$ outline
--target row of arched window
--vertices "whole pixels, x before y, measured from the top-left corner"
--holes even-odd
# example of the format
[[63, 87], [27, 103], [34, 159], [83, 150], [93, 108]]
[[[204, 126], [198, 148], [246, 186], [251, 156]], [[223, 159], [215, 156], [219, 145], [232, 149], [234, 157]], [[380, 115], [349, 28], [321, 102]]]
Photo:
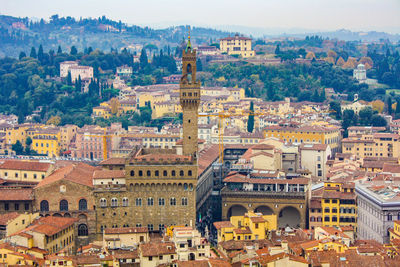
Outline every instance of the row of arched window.
[[[142, 177], [144, 175], [144, 171], [143, 170], [139, 170], [137, 173], [139, 177]], [[159, 170], [155, 170], [154, 172], [154, 176], [157, 177], [161, 176], [160, 175], [160, 171]], [[153, 176], [152, 175], [152, 172], [149, 170], [146, 171], [146, 176], [149, 177]], [[165, 170], [163, 172], [162, 170], [163, 177], [167, 177], [168, 176], [168, 172], [169, 171]], [[182, 170], [179, 171], [179, 176], [183, 177], [184, 175], [185, 177], [185, 172]], [[133, 177], [135, 176], [135, 171], [133, 170], [130, 171], [130, 176]], [[177, 172], [174, 170], [171, 171], [171, 176], [176, 176]], [[192, 170], [188, 170], [187, 175], [187, 176], [191, 177], [192, 175]]]
[[[69, 209], [69, 204], [67, 200], [64, 199], [59, 202], [59, 211], [68, 211]], [[43, 212], [48, 212], [49, 210], [49, 202], [46, 200], [42, 200], [40, 203], [40, 211]], [[87, 200], [85, 199], [80, 199], [78, 205], [78, 209], [81, 211], [86, 211], [87, 209]]]
[[[100, 202], [100, 207], [104, 208], [107, 207], [107, 199], [101, 197]], [[111, 201], [111, 207], [118, 207], [118, 199], [116, 198], [112, 198]], [[176, 206], [177, 204], [176, 198], [173, 197], [169, 199], [169, 205], [172, 206]], [[124, 197], [122, 200], [122, 206], [125, 207], [129, 206], [129, 202], [128, 198]], [[148, 198], [147, 199], [147, 206], [154, 206], [154, 199], [150, 197]], [[188, 204], [188, 198], [184, 197], [182, 198], [181, 199], [181, 205], [183, 206], [187, 206]], [[135, 206], [142, 206], [142, 202], [143, 204], [142, 198], [136, 198], [135, 201]], [[164, 198], [158, 198], [158, 205], [161, 206], [165, 206], [166, 202]]]

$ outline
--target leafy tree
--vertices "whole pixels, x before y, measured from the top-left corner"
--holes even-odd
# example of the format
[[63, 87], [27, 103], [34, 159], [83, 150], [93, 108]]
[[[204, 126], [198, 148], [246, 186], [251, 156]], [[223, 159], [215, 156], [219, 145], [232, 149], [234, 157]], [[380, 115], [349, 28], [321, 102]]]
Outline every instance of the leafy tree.
[[70, 51], [70, 55], [77, 55], [78, 52], [76, 47], [74, 46], [72, 46]]
[[381, 116], [377, 114], [376, 114], [372, 116], [371, 121], [372, 125], [376, 127], [386, 127], [387, 125], [387, 121]]
[[347, 133], [347, 129], [350, 125], [351, 126], [357, 125], [358, 120], [356, 115], [353, 110], [349, 110], [347, 109], [343, 111], [343, 116], [342, 127], [345, 131], [344, 136], [347, 137], [348, 131]]
[[30, 136], [28, 136], [25, 141], [26, 146], [28, 146], [28, 147], [32, 144], [32, 140]]
[[254, 104], [252, 101], [250, 104], [250, 107], [247, 125], [247, 131], [251, 133], [252, 131], [253, 133], [254, 127]]
[[373, 115], [373, 111], [371, 107], [363, 107], [359, 112], [360, 124], [363, 125], [369, 125], [371, 124], [371, 120]]
[[23, 154], [24, 148], [19, 140], [17, 140], [15, 144], [12, 145], [12, 150], [15, 151], [16, 154], [19, 155]]
[[61, 123], [61, 117], [59, 116], [53, 116], [48, 120], [47, 120], [46, 124], [48, 125], [52, 125], [57, 126]]
[[339, 101], [332, 101], [328, 104], [330, 105], [330, 109], [332, 112], [332, 114], [335, 114], [336, 119], [340, 119], [341, 117], [341, 106]]
[[32, 58], [37, 58], [36, 50], [33, 46], [31, 49], [30, 56]]

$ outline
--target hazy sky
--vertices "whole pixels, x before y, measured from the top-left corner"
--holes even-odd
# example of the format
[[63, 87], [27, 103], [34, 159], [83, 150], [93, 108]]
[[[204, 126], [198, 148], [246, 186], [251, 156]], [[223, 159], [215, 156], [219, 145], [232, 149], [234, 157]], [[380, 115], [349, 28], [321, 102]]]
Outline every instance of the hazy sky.
[[333, 30], [345, 28], [352, 30], [383, 30], [394, 33], [400, 33], [400, 0], [201, 0], [195, 1], [189, 0], [80, 0], [0, 0], [0, 13], [14, 16], [43, 18], [47, 19], [53, 14], [58, 14], [63, 16], [84, 17], [98, 17], [104, 15], [111, 18], [132, 24], [166, 26], [181, 24], [188, 24], [206, 26], [229, 25], [237, 25], [266, 28], [280, 28], [284, 29], [297, 28], [315, 30]]

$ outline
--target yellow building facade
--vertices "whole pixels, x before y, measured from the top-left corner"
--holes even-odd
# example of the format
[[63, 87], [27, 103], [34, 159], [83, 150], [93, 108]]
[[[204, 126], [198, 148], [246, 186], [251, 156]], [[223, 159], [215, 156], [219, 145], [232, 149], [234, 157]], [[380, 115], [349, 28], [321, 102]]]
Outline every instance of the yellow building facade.
[[324, 190], [321, 201], [322, 211], [322, 225], [325, 226], [335, 227], [352, 226], [355, 232], [357, 228], [357, 204], [356, 199], [355, 188], [354, 183], [334, 182], [324, 182]]
[[231, 216], [229, 221], [214, 222], [214, 225], [218, 231], [218, 243], [220, 242], [232, 240], [256, 240], [269, 238], [268, 237], [269, 232], [277, 229], [277, 215], [262, 215], [261, 213], [257, 213], [250, 211], [243, 216]]
[[256, 53], [252, 49], [252, 40], [251, 38], [243, 37], [237, 35], [233, 37], [227, 37], [220, 40], [220, 48], [221, 52], [226, 53], [229, 55], [238, 55], [244, 58], [250, 57], [254, 57]]
[[282, 140], [289, 143], [303, 143], [328, 144], [330, 147], [332, 152], [334, 153], [338, 152], [340, 148], [341, 134], [341, 128], [333, 126], [329, 127], [309, 126], [305, 126], [297, 128], [290, 127], [272, 126], [267, 126], [264, 130], [264, 138], [274, 137]]
[[400, 144], [399, 139], [399, 135], [391, 133], [376, 133], [371, 135], [352, 136], [342, 140], [342, 153], [350, 153], [357, 156], [361, 158], [368, 157], [392, 157], [399, 158], [399, 148]]
[[42, 129], [38, 130], [35, 134], [33, 134], [32, 140], [31, 149], [35, 150], [38, 154], [45, 155], [49, 157], [57, 157], [60, 155], [61, 147], [61, 134], [60, 129], [56, 128], [52, 129]]

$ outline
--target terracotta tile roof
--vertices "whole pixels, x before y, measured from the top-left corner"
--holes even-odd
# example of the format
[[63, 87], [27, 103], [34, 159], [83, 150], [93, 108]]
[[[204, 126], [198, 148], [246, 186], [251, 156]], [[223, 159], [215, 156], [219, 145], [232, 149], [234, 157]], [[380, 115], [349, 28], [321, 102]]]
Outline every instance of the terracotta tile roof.
[[146, 227], [124, 227], [122, 228], [106, 228], [105, 230], [105, 234], [122, 234], [139, 233], [148, 233], [148, 228]]
[[0, 201], [30, 201], [34, 199], [33, 193], [33, 189], [31, 188], [17, 188], [13, 189], [0, 189]]
[[246, 228], [239, 228], [232, 230], [237, 234], [250, 234], [252, 233], [249, 227], [244, 227]]
[[48, 236], [51, 236], [67, 228], [75, 223], [78, 219], [76, 218], [54, 217], [56, 216], [49, 216], [45, 217], [42, 217], [32, 223], [32, 225], [20, 232], [36, 232], [44, 234]]
[[273, 150], [275, 147], [272, 145], [265, 144], [261, 143], [262, 144], [258, 144], [250, 147], [252, 148], [250, 149], [257, 150]]
[[125, 165], [125, 158], [110, 158], [100, 162], [99, 165]]
[[208, 260], [196, 260], [192, 261], [177, 261], [173, 263], [177, 264], [177, 267], [209, 267], [209, 263]]
[[395, 164], [387, 163], [385, 162], [383, 166], [383, 172], [396, 173], [400, 173], [400, 164]]
[[210, 258], [208, 259], [209, 263], [209, 266], [212, 267], [229, 267], [233, 266], [227, 261], [222, 259], [218, 259]]
[[200, 176], [219, 156], [219, 146], [217, 145], [210, 145], [199, 152], [198, 161], [198, 176]]
[[125, 176], [125, 171], [123, 170], [95, 170], [93, 174], [93, 179], [97, 179], [112, 178], [124, 178]]
[[301, 150], [318, 150], [325, 151], [327, 149], [328, 145], [326, 144], [306, 144], [302, 143], [300, 147]]
[[14, 219], [18, 217], [20, 214], [16, 212], [11, 212], [9, 213], [8, 213], [0, 215], [0, 225], [7, 225], [7, 224], [9, 221]]
[[262, 223], [267, 221], [262, 217], [261, 216], [259, 217], [251, 217], [250, 220], [254, 223]]
[[139, 253], [138, 249], [135, 249], [131, 251], [129, 250], [114, 250], [113, 253], [114, 258], [119, 259], [138, 259], [139, 257]]
[[310, 208], [315, 209], [321, 209], [322, 207], [321, 201], [320, 197], [319, 200], [314, 198], [312, 198], [310, 202]]
[[47, 172], [51, 166], [51, 164], [49, 163], [45, 163], [36, 161], [32, 161], [12, 160], [6, 160], [5, 162], [0, 165], [0, 169], [17, 170], [35, 171], [42, 172]]
[[233, 37], [226, 37], [219, 40], [223, 40], [230, 41], [235, 40], [253, 40], [250, 38], [239, 36], [235, 36]]
[[232, 227], [233, 229], [234, 225], [229, 221], [218, 221], [220, 222], [215, 222], [212, 224], [216, 227], [215, 228], [219, 230], [219, 229], [227, 227]]
[[93, 188], [93, 172], [98, 168], [82, 163], [77, 163], [79, 164], [74, 164], [66, 166], [55, 171], [50, 175], [40, 182], [35, 188], [42, 187], [53, 183], [60, 180], [67, 180], [79, 184], [88, 186]]
[[153, 256], [157, 256], [171, 254], [175, 254], [176, 251], [175, 246], [173, 242], [150, 242], [148, 243], [142, 244], [140, 245], [140, 249], [142, 256], [146, 257]]

